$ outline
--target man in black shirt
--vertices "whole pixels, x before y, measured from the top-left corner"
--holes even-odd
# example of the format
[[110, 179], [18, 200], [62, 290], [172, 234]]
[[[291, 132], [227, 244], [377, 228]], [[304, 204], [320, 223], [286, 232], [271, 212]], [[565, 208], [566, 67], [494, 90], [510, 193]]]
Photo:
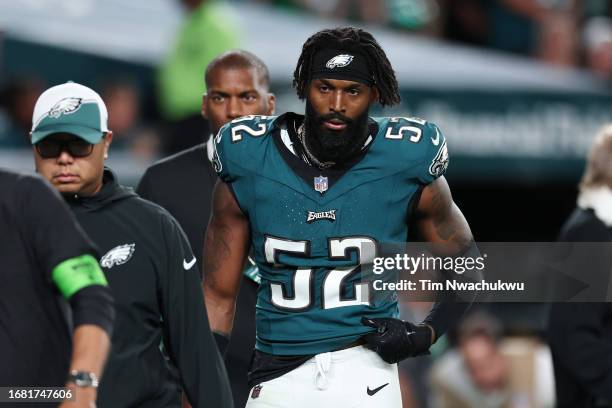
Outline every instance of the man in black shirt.
[[210, 202], [216, 175], [210, 163], [212, 156], [212, 138], [224, 124], [239, 117], [249, 115], [272, 115], [275, 107], [275, 96], [269, 92], [269, 73], [264, 63], [253, 54], [240, 50], [232, 50], [217, 57], [207, 66], [205, 78], [207, 93], [203, 95], [202, 114], [209, 121], [212, 133], [206, 142], [166, 158], [148, 168], [140, 181], [136, 191], [142, 197], [161, 205], [175, 217], [184, 230], [194, 251], [199, 267], [201, 263], [204, 235], [210, 212]]
[[[209, 141], [164, 159], [147, 169], [136, 190], [141, 196], [164, 207], [177, 219], [185, 231], [198, 261], [198, 265], [202, 265], [201, 257], [206, 227], [209, 218], [212, 190], [216, 177], [209, 161], [212, 156], [212, 135]], [[203, 97], [202, 114], [208, 119], [214, 135], [227, 122], [245, 115], [270, 115], [274, 113], [275, 97], [269, 91], [269, 75], [266, 65], [253, 54], [238, 49], [220, 55], [208, 65], [205, 76], [207, 92]], [[255, 307], [257, 287], [256, 268], [246, 268], [245, 275], [250, 278], [242, 281], [237, 303], [235, 330], [225, 355], [225, 360], [236, 406], [244, 406], [248, 395], [247, 373], [255, 338]]]
[[232, 407], [231, 395], [224, 368], [208, 325], [196, 262], [185, 236], [177, 222], [162, 208], [137, 196], [132, 190], [119, 185], [114, 174], [103, 165], [113, 136], [107, 125], [107, 112], [103, 101], [93, 90], [74, 83], [67, 83], [49, 89], [40, 96], [34, 111], [32, 135], [37, 170], [62, 193], [82, 226], [91, 236], [104, 255], [99, 259], [116, 298], [117, 316], [105, 378], [100, 385], [98, 404], [101, 408], [142, 407], [181, 407], [181, 388], [174, 380], [159, 346], [162, 342], [170, 359], [179, 371], [181, 385], [193, 407]]
[[78, 406], [90, 406], [96, 400], [96, 384], [101, 375], [109, 347], [109, 338], [114, 317], [112, 297], [105, 278], [95, 258], [96, 252], [92, 243], [82, 230], [57, 193], [40, 178], [13, 173], [0, 169], [0, 265], [0, 387], [69, 386], [73, 387], [76, 377], [86, 382], [75, 388]]

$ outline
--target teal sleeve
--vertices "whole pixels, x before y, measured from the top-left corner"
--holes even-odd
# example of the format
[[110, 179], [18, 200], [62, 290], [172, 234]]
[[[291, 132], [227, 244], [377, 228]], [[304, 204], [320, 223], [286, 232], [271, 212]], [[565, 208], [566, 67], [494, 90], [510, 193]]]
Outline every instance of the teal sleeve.
[[271, 132], [274, 128], [273, 123], [276, 117], [260, 115], [249, 115], [234, 120], [223, 126], [213, 140], [213, 166], [219, 178], [228, 185], [242, 211], [247, 215], [256, 204], [253, 181], [260, 176], [262, 166], [266, 159], [267, 146], [273, 142]]

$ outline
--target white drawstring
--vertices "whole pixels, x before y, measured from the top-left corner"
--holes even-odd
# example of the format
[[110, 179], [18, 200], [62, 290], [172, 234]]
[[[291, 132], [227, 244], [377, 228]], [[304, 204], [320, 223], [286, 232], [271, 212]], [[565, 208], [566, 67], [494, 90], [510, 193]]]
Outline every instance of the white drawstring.
[[315, 383], [316, 387], [320, 390], [324, 390], [328, 388], [329, 384], [329, 380], [326, 374], [330, 371], [331, 363], [331, 352], [315, 355], [316, 370], [315, 377]]

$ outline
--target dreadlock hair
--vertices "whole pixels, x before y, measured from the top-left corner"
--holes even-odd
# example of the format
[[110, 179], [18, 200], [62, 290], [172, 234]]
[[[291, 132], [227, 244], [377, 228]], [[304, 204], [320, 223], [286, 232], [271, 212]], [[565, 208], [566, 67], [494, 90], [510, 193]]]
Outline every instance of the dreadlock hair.
[[374, 37], [368, 32], [361, 29], [348, 26], [322, 30], [310, 36], [304, 44], [294, 73], [293, 84], [300, 99], [305, 99], [311, 71], [313, 57], [319, 49], [336, 47], [349, 50], [363, 54], [373, 75], [373, 81], [379, 92], [379, 103], [383, 106], [390, 106], [400, 103], [400, 98], [398, 86], [394, 71], [384, 51]]

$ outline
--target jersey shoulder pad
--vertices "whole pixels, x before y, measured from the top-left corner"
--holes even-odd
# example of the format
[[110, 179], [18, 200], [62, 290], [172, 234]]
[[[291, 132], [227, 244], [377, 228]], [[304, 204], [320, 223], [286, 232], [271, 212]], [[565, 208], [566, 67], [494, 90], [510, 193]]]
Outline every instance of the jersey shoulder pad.
[[422, 183], [427, 184], [444, 174], [448, 166], [449, 159], [446, 139], [441, 130], [433, 123], [417, 117], [386, 117], [376, 119], [379, 129], [377, 137], [385, 140], [382, 144], [387, 152], [395, 158], [397, 163], [404, 163], [406, 168]]
[[261, 162], [264, 151], [271, 138], [266, 136], [270, 135], [277, 116], [250, 115], [233, 120], [222, 127], [214, 138], [213, 143], [214, 150], [212, 163], [214, 169], [223, 181], [230, 182], [252, 170], [256, 169]]

